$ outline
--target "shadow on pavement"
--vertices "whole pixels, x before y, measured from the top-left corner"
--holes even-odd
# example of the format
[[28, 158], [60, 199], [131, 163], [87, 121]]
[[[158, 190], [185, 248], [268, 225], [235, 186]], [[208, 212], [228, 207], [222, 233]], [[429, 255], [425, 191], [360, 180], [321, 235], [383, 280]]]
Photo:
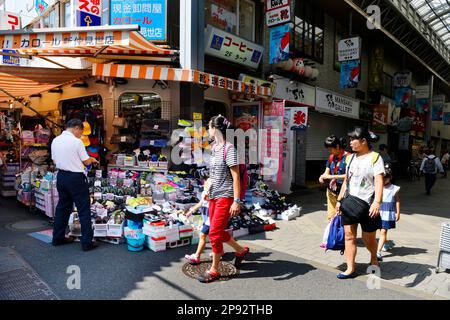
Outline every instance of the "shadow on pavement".
[[407, 247], [402, 246], [400, 247], [394, 247], [391, 249], [386, 253], [384, 253], [386, 257], [400, 256], [401, 257], [411, 255], [415, 255], [428, 253], [428, 250], [423, 248], [419, 248]]
[[261, 258], [270, 256], [271, 252], [259, 252], [251, 254], [251, 256], [243, 262], [240, 268], [240, 274], [236, 277], [243, 278], [272, 278], [276, 281], [288, 280], [317, 269], [311, 265], [303, 263], [297, 263], [292, 261], [282, 260], [266, 260]]

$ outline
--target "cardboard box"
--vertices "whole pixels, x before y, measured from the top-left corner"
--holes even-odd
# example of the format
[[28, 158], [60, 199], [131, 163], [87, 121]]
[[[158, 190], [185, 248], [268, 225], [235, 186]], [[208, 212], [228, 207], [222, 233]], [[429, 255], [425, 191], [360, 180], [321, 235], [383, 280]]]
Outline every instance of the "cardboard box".
[[146, 236], [145, 239], [145, 245], [151, 250], [155, 252], [165, 251], [166, 249], [166, 238], [164, 237], [152, 237]]

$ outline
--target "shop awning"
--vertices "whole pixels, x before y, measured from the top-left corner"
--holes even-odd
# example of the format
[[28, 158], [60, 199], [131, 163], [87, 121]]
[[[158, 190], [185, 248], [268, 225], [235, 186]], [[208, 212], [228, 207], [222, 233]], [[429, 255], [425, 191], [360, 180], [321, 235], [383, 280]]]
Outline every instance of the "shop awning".
[[260, 96], [271, 96], [272, 94], [270, 87], [254, 85], [250, 85], [240, 81], [199, 71], [195, 70], [180, 69], [165, 67], [161, 67], [150, 65], [113, 64], [93, 64], [92, 69], [92, 75], [96, 76], [141, 79], [157, 80], [190, 82], [217, 88], [225, 89], [236, 92], [240, 92], [251, 95], [252, 94]]
[[67, 28], [43, 29], [21, 30], [0, 31], [0, 44], [3, 50], [15, 50], [20, 55], [43, 56], [65, 56], [88, 57], [106, 58], [109, 56], [119, 56], [122, 58], [129, 58], [129, 56], [139, 56], [168, 57], [176, 55], [176, 51], [167, 49], [157, 45], [147, 39], [139, 32], [139, 25], [129, 25], [125, 26], [110, 26]]
[[14, 97], [20, 97], [40, 93], [62, 85], [77, 81], [90, 76], [91, 70], [41, 68], [12, 66], [0, 66], [0, 101], [8, 101], [13, 98], [6, 93], [10, 94]]

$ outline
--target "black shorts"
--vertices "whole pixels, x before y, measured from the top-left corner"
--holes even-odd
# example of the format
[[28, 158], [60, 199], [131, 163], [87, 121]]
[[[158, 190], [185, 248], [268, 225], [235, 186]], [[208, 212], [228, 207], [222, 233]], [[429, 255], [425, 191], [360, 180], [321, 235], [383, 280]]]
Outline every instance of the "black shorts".
[[349, 225], [360, 224], [363, 231], [366, 232], [374, 232], [379, 229], [381, 229], [382, 222], [381, 221], [381, 216], [379, 215], [375, 218], [370, 217], [368, 211], [366, 216], [365, 214], [362, 218], [353, 218], [347, 217], [343, 212], [342, 215], [342, 219], [343, 225]]

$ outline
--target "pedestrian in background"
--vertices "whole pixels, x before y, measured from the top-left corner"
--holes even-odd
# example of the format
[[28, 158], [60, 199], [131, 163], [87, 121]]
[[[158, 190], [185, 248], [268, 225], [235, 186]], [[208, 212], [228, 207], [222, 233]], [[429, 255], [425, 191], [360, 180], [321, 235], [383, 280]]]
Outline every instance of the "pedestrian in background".
[[444, 174], [444, 170], [440, 161], [438, 157], [434, 155], [434, 152], [432, 148], [427, 148], [425, 152], [426, 155], [421, 164], [420, 170], [425, 176], [425, 184], [426, 194], [429, 195], [431, 194], [431, 190], [433, 187], [436, 181], [438, 171]]
[[448, 150], [444, 150], [443, 154], [441, 158], [441, 162], [444, 170], [444, 176], [446, 179], [447, 175], [448, 167], [450, 158], [450, 154], [449, 154]]
[[329, 158], [326, 164], [326, 168], [324, 172], [319, 178], [319, 182], [322, 183], [328, 182], [326, 197], [327, 195], [327, 210], [328, 212], [327, 217], [328, 223], [336, 215], [336, 206], [337, 198], [341, 189], [343, 181], [345, 177], [346, 167], [346, 158], [347, 154], [345, 150], [346, 146], [346, 142], [344, 138], [339, 138], [334, 135], [331, 135], [325, 139], [324, 144], [330, 154]]
[[383, 176], [385, 172], [383, 160], [379, 154], [372, 151], [371, 143], [377, 141], [378, 137], [363, 127], [356, 127], [349, 134], [351, 147], [355, 154], [347, 157], [348, 164], [347, 171], [338, 199], [336, 207], [336, 213], [341, 214], [345, 232], [345, 251], [347, 263], [347, 267], [346, 271], [337, 275], [337, 279], [347, 279], [356, 277], [356, 268], [355, 261], [357, 250], [356, 240], [357, 234], [357, 227], [360, 223], [362, 230], [362, 237], [366, 247], [371, 255], [371, 259], [370, 264], [378, 266], [377, 251], [376, 231], [381, 228], [380, 208], [382, 199], [383, 187]]
[[382, 255], [381, 251], [388, 251], [394, 246], [394, 242], [388, 243], [387, 238], [388, 230], [396, 228], [396, 222], [398, 222], [400, 218], [400, 202], [399, 193], [400, 187], [391, 183], [392, 181], [392, 171], [390, 165], [385, 165], [384, 185], [383, 192], [383, 198], [380, 210], [381, 222], [380, 238], [379, 239], [377, 253], [377, 257], [379, 261], [382, 261]]

